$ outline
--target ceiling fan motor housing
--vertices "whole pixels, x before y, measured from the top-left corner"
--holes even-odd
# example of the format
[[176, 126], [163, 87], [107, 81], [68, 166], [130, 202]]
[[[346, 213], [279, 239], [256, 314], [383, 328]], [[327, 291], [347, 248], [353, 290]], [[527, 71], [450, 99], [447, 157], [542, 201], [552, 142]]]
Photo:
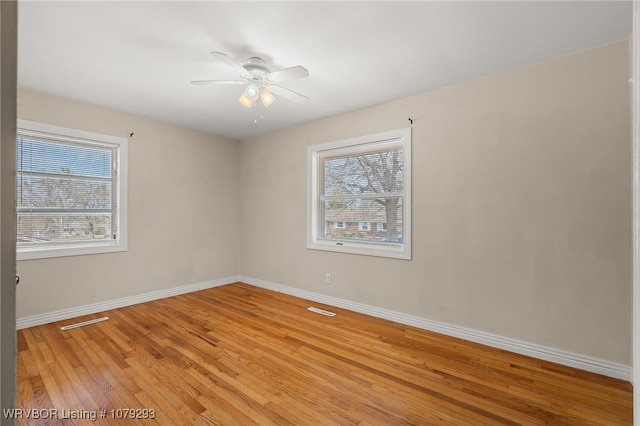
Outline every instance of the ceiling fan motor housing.
[[271, 72], [265, 65], [265, 61], [258, 57], [250, 57], [247, 61], [243, 66], [248, 72], [252, 75], [253, 79], [260, 79]]

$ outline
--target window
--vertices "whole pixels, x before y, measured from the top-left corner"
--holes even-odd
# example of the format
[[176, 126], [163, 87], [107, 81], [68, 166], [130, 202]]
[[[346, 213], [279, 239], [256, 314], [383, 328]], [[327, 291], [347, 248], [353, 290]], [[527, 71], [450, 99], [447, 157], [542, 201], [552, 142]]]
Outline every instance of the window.
[[[410, 229], [411, 205], [411, 129], [402, 129], [393, 131], [308, 147], [308, 227], [307, 248], [406, 259], [411, 259]], [[343, 232], [331, 232], [328, 223], [357, 223], [357, 228], [346, 227]], [[377, 224], [377, 232], [373, 232], [372, 224]]]
[[344, 229], [345, 227], [345, 222], [343, 221], [335, 221], [334, 223], [334, 227], [337, 229]]
[[26, 121], [18, 119], [17, 146], [17, 259], [21, 260], [120, 251], [127, 251], [126, 227], [127, 223], [126, 198], [127, 139]]

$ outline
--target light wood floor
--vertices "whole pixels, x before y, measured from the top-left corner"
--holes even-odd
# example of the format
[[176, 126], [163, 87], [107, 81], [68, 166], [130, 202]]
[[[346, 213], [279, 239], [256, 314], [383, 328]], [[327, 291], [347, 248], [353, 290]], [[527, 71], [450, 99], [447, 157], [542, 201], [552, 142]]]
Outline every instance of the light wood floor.
[[[629, 383], [460, 340], [238, 283], [114, 310], [72, 320], [20, 330], [18, 334], [18, 408], [57, 409], [68, 417], [71, 412], [77, 417], [96, 410], [97, 422], [84, 419], [21, 421], [17, 424], [118, 424], [196, 425], [200, 424], [317, 425], [349, 424], [372, 425], [418, 424], [424, 425], [523, 424], [624, 425], [632, 422], [632, 391]], [[62, 332], [59, 326], [108, 315], [111, 320]], [[306, 310], [311, 305], [338, 313], [333, 319]], [[134, 420], [121, 417], [152, 415], [156, 419]]]

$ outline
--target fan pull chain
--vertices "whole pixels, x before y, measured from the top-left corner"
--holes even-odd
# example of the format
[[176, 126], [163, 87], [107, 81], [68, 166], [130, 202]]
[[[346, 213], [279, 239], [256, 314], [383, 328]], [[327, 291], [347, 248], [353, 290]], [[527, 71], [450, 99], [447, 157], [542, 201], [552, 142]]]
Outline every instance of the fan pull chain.
[[255, 110], [254, 123], [254, 124], [258, 124], [258, 121], [263, 119], [264, 117], [263, 113], [258, 111], [261, 107], [260, 103], [258, 102], [257, 101], [254, 105]]

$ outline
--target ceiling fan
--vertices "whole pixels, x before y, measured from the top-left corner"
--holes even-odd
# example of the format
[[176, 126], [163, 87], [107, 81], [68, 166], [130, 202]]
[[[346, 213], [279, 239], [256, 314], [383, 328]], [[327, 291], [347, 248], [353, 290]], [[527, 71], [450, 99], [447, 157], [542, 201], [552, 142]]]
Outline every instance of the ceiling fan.
[[238, 100], [241, 104], [249, 108], [253, 106], [254, 102], [259, 98], [266, 108], [276, 100], [274, 94], [289, 100], [300, 103], [309, 100], [306, 96], [276, 84], [285, 81], [309, 76], [308, 70], [300, 65], [287, 68], [272, 72], [265, 66], [265, 61], [258, 57], [250, 57], [245, 64], [241, 64], [237, 61], [226, 54], [221, 52], [213, 51], [210, 54], [226, 64], [238, 73], [240, 78], [237, 80], [201, 80], [191, 81], [192, 84], [200, 85], [209, 84], [223, 84], [248, 85]]

